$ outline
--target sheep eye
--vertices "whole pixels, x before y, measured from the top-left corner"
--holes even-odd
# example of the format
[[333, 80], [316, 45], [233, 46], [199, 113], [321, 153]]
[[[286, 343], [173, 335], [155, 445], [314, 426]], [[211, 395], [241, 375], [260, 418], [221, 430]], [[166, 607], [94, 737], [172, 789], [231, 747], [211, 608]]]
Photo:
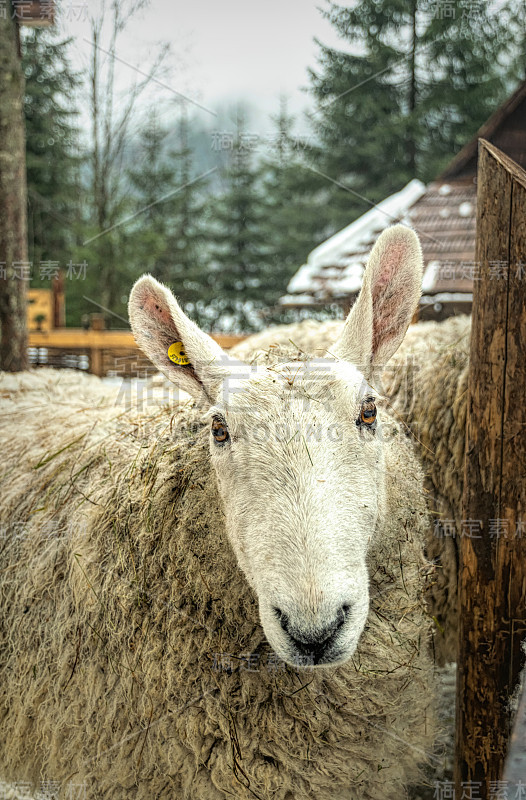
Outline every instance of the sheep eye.
[[373, 398], [369, 397], [364, 400], [361, 407], [359, 420], [358, 418], [357, 423], [359, 425], [364, 424], [370, 428], [374, 428], [376, 424], [377, 412], [376, 406]]
[[212, 435], [215, 441], [220, 444], [225, 444], [230, 438], [227, 425], [225, 421], [219, 418], [214, 418], [212, 424]]

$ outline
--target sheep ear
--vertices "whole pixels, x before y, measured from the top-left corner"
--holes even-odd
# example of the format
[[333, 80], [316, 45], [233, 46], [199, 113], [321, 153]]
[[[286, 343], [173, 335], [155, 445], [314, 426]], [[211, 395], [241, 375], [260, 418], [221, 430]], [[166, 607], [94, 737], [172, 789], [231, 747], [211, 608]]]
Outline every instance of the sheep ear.
[[331, 350], [337, 357], [351, 362], [358, 366], [369, 381], [376, 371], [385, 365], [401, 344], [419, 301], [421, 290], [423, 270], [422, 252], [418, 238], [413, 231], [402, 225], [396, 225], [384, 231], [378, 239], [370, 255], [364, 275], [361, 291], [347, 318], [341, 336]]
[[171, 291], [151, 276], [146, 274], [136, 282], [131, 291], [128, 306], [130, 322], [136, 342], [150, 360], [170, 380], [195, 397], [204, 395], [210, 403], [214, 403], [221, 380], [225, 373], [226, 355], [219, 345], [184, 314]]

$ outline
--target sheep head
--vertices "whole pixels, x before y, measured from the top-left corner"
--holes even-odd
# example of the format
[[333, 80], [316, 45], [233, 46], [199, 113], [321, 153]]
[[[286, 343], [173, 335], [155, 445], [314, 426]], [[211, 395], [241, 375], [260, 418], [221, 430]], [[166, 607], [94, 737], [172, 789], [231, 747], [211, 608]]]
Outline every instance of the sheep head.
[[132, 289], [128, 310], [136, 341], [150, 359], [169, 379], [205, 403], [210, 422], [210, 454], [225, 512], [227, 534], [241, 566], [257, 597], [263, 630], [276, 654], [292, 665], [336, 666], [353, 656], [369, 613], [369, 584], [367, 554], [373, 537], [382, 535], [382, 522], [388, 509], [385, 467], [385, 443], [382, 432], [390, 421], [374, 388], [375, 376], [400, 345], [418, 303], [422, 276], [422, 255], [416, 234], [400, 224], [382, 233], [370, 256], [361, 291], [337, 342], [325, 358], [266, 365], [247, 365], [230, 359], [212, 339], [188, 319], [169, 290], [150, 276], [143, 276]]

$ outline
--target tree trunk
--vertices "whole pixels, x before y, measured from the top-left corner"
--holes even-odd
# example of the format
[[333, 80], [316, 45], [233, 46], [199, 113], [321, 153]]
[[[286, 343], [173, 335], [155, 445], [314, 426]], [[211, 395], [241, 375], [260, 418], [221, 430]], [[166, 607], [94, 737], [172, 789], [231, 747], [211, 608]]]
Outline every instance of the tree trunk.
[[407, 143], [408, 165], [411, 175], [416, 178], [416, 123], [415, 119], [417, 103], [416, 53], [417, 45], [417, 15], [418, 5], [417, 0], [413, 0], [411, 12], [412, 16], [411, 49], [410, 60], [409, 106], [410, 129]]
[[11, 3], [7, 4], [6, 20], [0, 15], [0, 370], [19, 371], [27, 368], [26, 288], [27, 278], [23, 273], [28, 258], [25, 150], [25, 128], [23, 108], [24, 82], [18, 48], [18, 31], [11, 17]]

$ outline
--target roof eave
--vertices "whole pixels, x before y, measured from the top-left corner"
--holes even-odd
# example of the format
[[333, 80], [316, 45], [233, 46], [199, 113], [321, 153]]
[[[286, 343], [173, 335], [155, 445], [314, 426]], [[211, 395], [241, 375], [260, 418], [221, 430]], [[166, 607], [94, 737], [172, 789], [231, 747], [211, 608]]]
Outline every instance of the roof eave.
[[481, 127], [474, 136], [459, 152], [449, 163], [445, 169], [435, 178], [435, 182], [444, 182], [456, 178], [462, 170], [469, 162], [473, 158], [477, 158], [478, 148], [478, 142], [480, 138], [490, 140], [504, 120], [518, 107], [523, 100], [526, 100], [526, 80], [519, 85], [514, 93], [502, 103], [494, 113]]

